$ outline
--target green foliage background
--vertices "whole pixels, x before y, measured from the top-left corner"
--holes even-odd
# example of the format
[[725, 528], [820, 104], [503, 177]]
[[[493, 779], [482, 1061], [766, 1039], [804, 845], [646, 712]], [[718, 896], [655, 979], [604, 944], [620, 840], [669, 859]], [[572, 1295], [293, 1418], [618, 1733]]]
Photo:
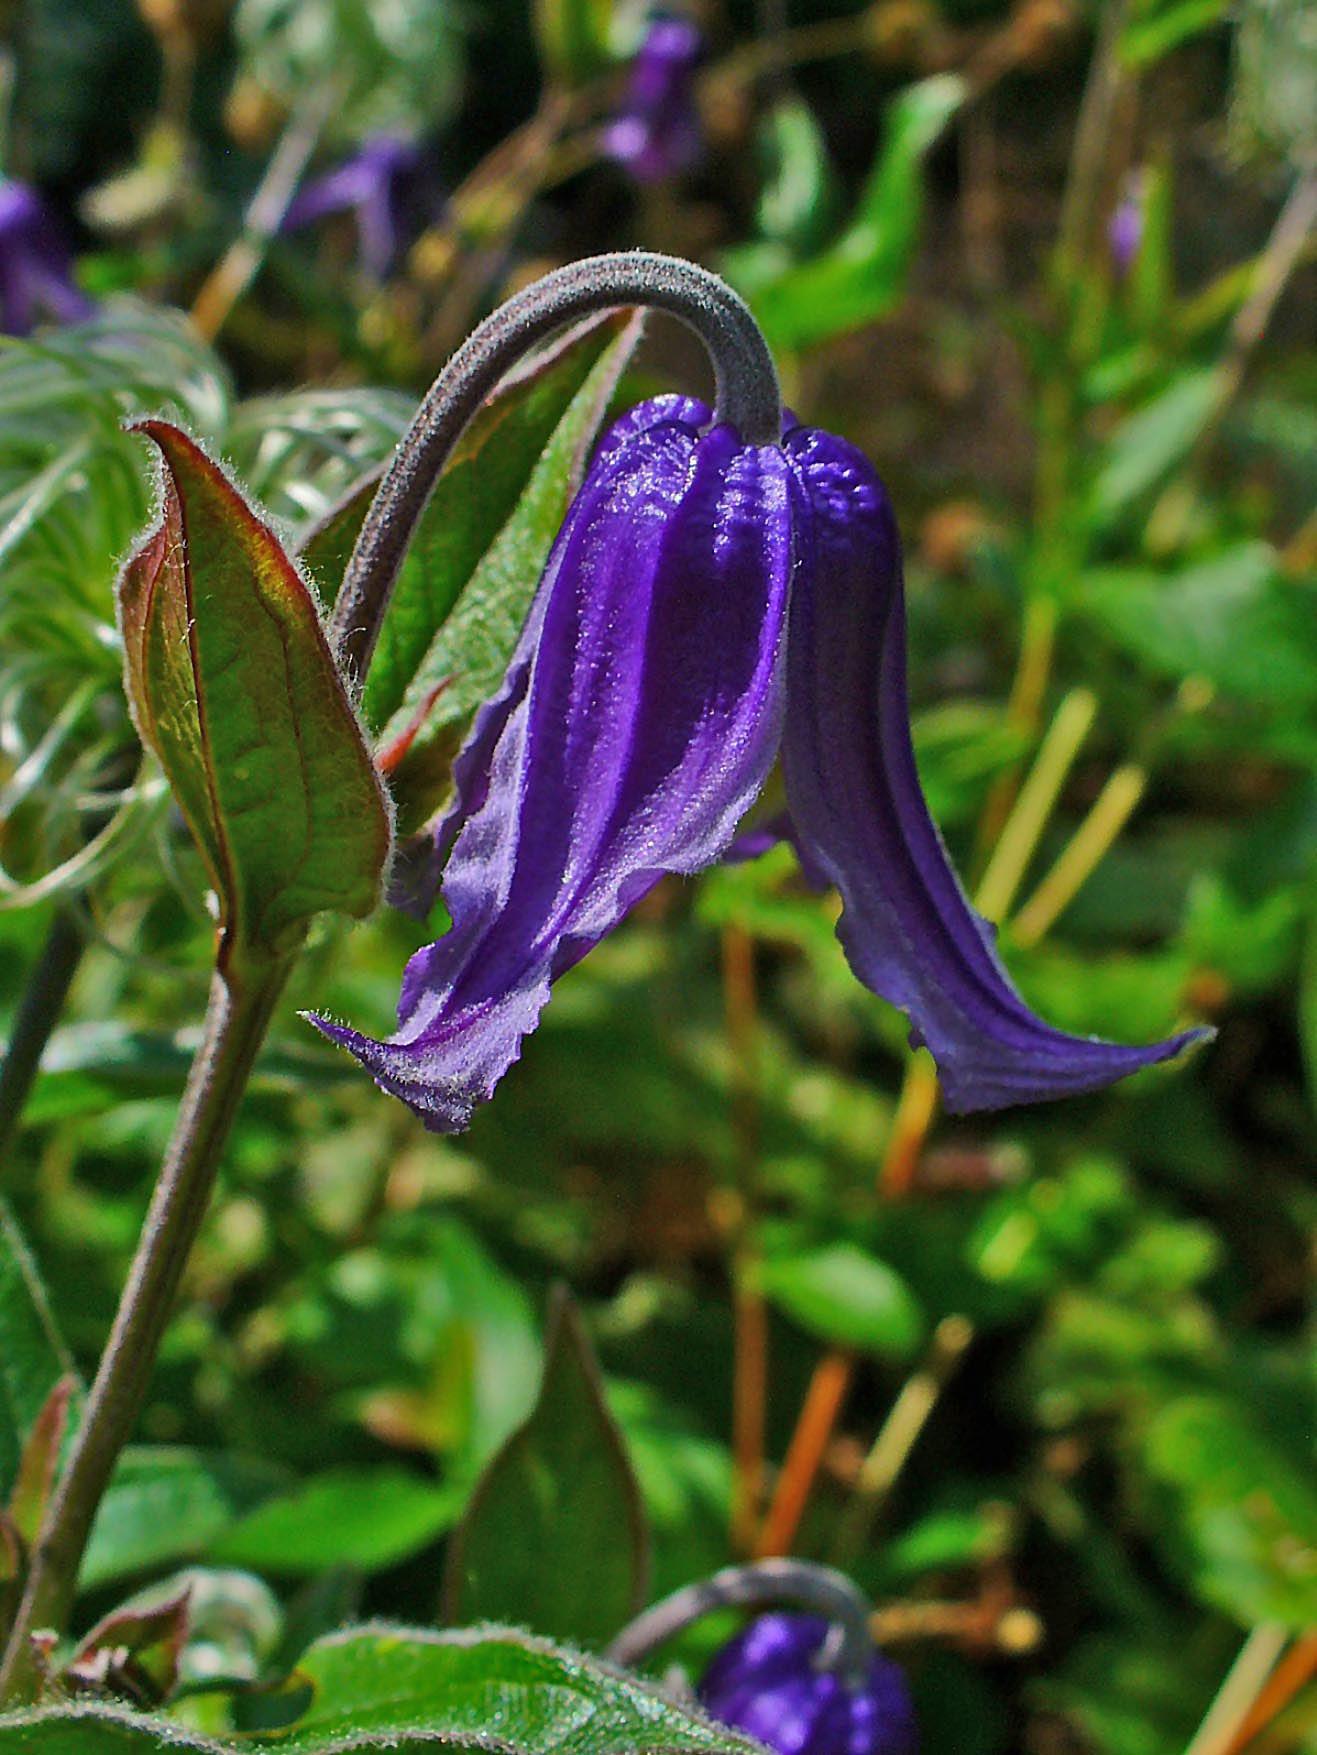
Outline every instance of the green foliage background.
[[[1002, 945], [1030, 1001], [1063, 1027], [1141, 1041], [1203, 1017], [1220, 1030], [1209, 1051], [1089, 1100], [935, 1124], [906, 1191], [881, 1186], [908, 1061], [901, 1018], [853, 984], [831, 932], [835, 904], [803, 887], [787, 850], [659, 891], [568, 977], [495, 1101], [460, 1140], [432, 1139], [296, 1018], [308, 1006], [384, 1031], [419, 927], [399, 915], [317, 927], [258, 1068], [134, 1445], [103, 1507], [83, 1574], [82, 1624], [183, 1566], [204, 1569], [190, 1678], [281, 1677], [312, 1642], [362, 1614], [436, 1626], [453, 1534], [485, 1466], [537, 1403], [549, 1285], [572, 1286], [604, 1372], [545, 1399], [486, 1505], [521, 1490], [507, 1471], [576, 1473], [569, 1438], [591, 1432], [599, 1489], [560, 1506], [562, 1541], [537, 1543], [534, 1591], [449, 1583], [449, 1610], [516, 1621], [533, 1598], [542, 1632], [600, 1646], [639, 1588], [643, 1557], [621, 1543], [632, 1480], [609, 1461], [619, 1431], [649, 1526], [651, 1598], [728, 1561], [736, 1284], [769, 1307], [768, 1464], [780, 1466], [812, 1370], [829, 1346], [854, 1352], [858, 1370], [796, 1551], [844, 1561], [898, 1630], [934, 1603], [989, 1606], [957, 1636], [901, 1639], [931, 1755], [1167, 1755], [1184, 1748], [1249, 1631], [1317, 1626], [1311, 1275], [1317, 1121], [1317, 446], [1311, 249], [1245, 354], [1239, 336], [1277, 212], [1314, 177], [1303, 103], [1257, 112], [1270, 67], [1312, 71], [1283, 5], [1256, 6], [1237, 28], [1217, 6], [1146, 0], [1104, 20], [1021, 7], [876, 8], [852, 22], [864, 52], [799, 64], [781, 101], [730, 76], [752, 23], [737, 7], [710, 17], [706, 163], [671, 189], [637, 192], [595, 154], [524, 198], [461, 181], [532, 112], [540, 51], [579, 92], [635, 25], [505, 5], [419, 7], [400, 41], [344, 0], [211, 8], [182, 113], [158, 114], [160, 44], [129, 4], [34, 0], [11, 24], [17, 78], [8, 168], [44, 181], [79, 232], [84, 283], [107, 303], [92, 327], [0, 349], [0, 999], [12, 1017], [56, 909], [71, 909], [89, 945], [0, 1177], [0, 1489], [55, 1377], [94, 1369], [194, 1045], [212, 953], [202, 868], [127, 720], [111, 598], [116, 569], [151, 509], [146, 459], [124, 416], [163, 412], [205, 441], [295, 537], [388, 451], [446, 348], [529, 265], [638, 242], [706, 259], [746, 291], [779, 350], [793, 406], [865, 446], [891, 484], [907, 539], [918, 754], [930, 799], [962, 872], [981, 879], [1012, 789], [1083, 723], [1024, 852]], [[213, 347], [179, 316], [228, 242], [290, 106], [331, 93], [325, 160], [385, 123], [427, 131], [447, 190], [465, 189], [383, 288], [354, 267], [352, 229], [279, 240]], [[587, 431], [581, 403], [526, 490], [537, 435], [466, 562], [467, 614], [419, 667], [375, 685], [395, 734], [432, 681], [459, 674], [405, 777], [424, 805], [524, 603]], [[950, 1318], [974, 1337], [863, 1540], [850, 1510], [859, 1463]], [[1030, 899], [1119, 774], [1138, 804], [1058, 919], [1029, 930]], [[268, 1723], [250, 1701], [201, 1691], [170, 1708], [186, 1748]], [[1096, 147], [1075, 147], [1079, 101], [1093, 54], [1109, 56], [1125, 96]], [[658, 329], [617, 396], [698, 381], [676, 337]], [[1106, 249], [1106, 214], [1137, 185], [1143, 241], [1124, 274]], [[1317, 1751], [1312, 1690], [1288, 1709], [1267, 1749]], [[601, 1596], [565, 1589], [561, 1568], [605, 1545], [612, 1561]], [[341, 1699], [368, 1700], [380, 1655], [366, 1639]], [[0, 1731], [15, 1755], [57, 1748], [38, 1725]], [[1013, 1652], [992, 1605], [1037, 1617]], [[329, 1748], [351, 1721], [270, 1746]], [[1077, 178], [1093, 173], [1092, 204], [1069, 235]], [[397, 1748], [413, 1724], [360, 1719]], [[348, 1661], [330, 1640], [311, 1659], [337, 1675]]]

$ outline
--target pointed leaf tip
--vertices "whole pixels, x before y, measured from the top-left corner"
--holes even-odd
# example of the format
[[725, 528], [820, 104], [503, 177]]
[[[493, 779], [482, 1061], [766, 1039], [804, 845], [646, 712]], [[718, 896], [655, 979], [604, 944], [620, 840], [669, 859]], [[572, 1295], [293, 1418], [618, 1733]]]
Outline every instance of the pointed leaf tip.
[[541, 1388], [533, 1411], [486, 1467], [450, 1550], [443, 1600], [448, 1620], [516, 1621], [541, 1634], [594, 1646], [605, 1644], [644, 1602], [649, 1566], [649, 1543], [643, 1503], [622, 1436], [606, 1404], [597, 1359], [579, 1313], [566, 1290], [559, 1287], [551, 1298]]
[[162, 458], [160, 519], [127, 562], [117, 590], [127, 689], [140, 735], [160, 760], [205, 861], [221, 902], [226, 943], [277, 951], [294, 941], [312, 915], [327, 909], [359, 917], [376, 906], [391, 845], [389, 802], [324, 635], [314, 595], [277, 536], [206, 453], [175, 425], [154, 419], [134, 422], [130, 429], [153, 441]]

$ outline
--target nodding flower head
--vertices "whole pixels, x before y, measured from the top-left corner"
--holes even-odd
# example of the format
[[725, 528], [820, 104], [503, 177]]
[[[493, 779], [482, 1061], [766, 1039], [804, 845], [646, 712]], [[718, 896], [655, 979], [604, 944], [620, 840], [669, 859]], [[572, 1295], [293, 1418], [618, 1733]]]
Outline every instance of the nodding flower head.
[[675, 17], [659, 17], [651, 23], [633, 63], [622, 109], [604, 132], [605, 151], [639, 183], [665, 181], [691, 166], [699, 158], [703, 143], [692, 80], [703, 50], [702, 36], [693, 22]]
[[34, 188], [15, 180], [0, 177], [0, 333], [27, 335], [43, 317], [59, 323], [74, 323], [93, 315], [94, 306], [73, 282], [71, 256], [58, 226]]
[[844, 905], [837, 931], [856, 978], [909, 1014], [913, 1040], [932, 1049], [949, 1109], [986, 1109], [1096, 1089], [1181, 1049], [1193, 1032], [1141, 1048], [1065, 1034], [1036, 1018], [1008, 980], [989, 925], [967, 903], [924, 802], [912, 749], [906, 686], [905, 616], [898, 535], [888, 497], [870, 463], [850, 443], [819, 430], [791, 424], [775, 443], [749, 443], [701, 403], [669, 395], [636, 407], [606, 435], [557, 539], [501, 690], [480, 712], [455, 766], [456, 800], [434, 836], [451, 929], [412, 958], [403, 977], [397, 1033], [383, 1042], [326, 1021], [319, 1025], [438, 1131], [459, 1131], [518, 1056], [558, 977], [594, 946], [665, 873], [691, 874], [722, 858], [781, 754], [792, 840], [811, 878], [836, 887]]
[[407, 222], [423, 163], [423, 153], [417, 143], [391, 133], [371, 135], [346, 161], [307, 184], [289, 206], [281, 227], [286, 233], [301, 230], [331, 215], [350, 212], [355, 216], [361, 264], [374, 279], [382, 281], [396, 263], [407, 229]]
[[715, 1655], [699, 1686], [699, 1696], [710, 1716], [753, 1736], [781, 1755], [916, 1755], [918, 1744], [914, 1707], [903, 1672], [897, 1665], [873, 1651], [862, 1675], [850, 1675], [821, 1661], [830, 1625], [822, 1616], [773, 1612], [759, 1616]]

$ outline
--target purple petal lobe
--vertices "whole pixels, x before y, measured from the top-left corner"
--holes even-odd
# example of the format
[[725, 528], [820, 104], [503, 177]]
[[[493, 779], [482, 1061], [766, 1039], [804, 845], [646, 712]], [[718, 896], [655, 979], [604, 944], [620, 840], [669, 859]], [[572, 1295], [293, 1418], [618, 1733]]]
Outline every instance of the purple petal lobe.
[[814, 865], [839, 888], [845, 908], [837, 931], [852, 967], [863, 983], [908, 1013], [914, 1041], [928, 1045], [936, 1059], [949, 1110], [993, 1109], [1097, 1089], [1148, 1064], [1169, 1058], [1205, 1032], [1191, 1031], [1144, 1048], [1063, 1034], [1036, 1017], [1013, 987], [994, 949], [992, 928], [971, 910], [922, 797], [910, 736], [906, 687], [904, 605], [898, 536], [887, 496], [868, 461], [849, 444], [818, 431], [798, 427], [784, 441], [796, 486], [799, 561], [791, 607], [784, 763], [791, 820]]
[[[535, 596], [500, 689], [477, 711], [467, 737], [453, 764], [453, 800], [434, 825], [430, 847], [413, 858], [401, 898], [393, 903], [423, 921], [432, 910], [439, 891], [440, 876], [461, 827], [486, 801], [494, 752], [508, 720], [525, 693], [530, 667], [542, 632], [547, 592], [543, 580]], [[635, 439], [657, 424], [676, 421], [697, 429], [709, 423], [710, 412], [705, 403], [670, 394], [644, 402], [618, 418], [601, 439], [592, 463], [592, 475], [603, 476]]]
[[397, 1035], [380, 1043], [338, 1026], [320, 1024], [438, 1131], [458, 1130], [510, 1065], [548, 997], [551, 982], [603, 936], [664, 872], [693, 873], [721, 855], [773, 762], [781, 728], [781, 648], [792, 556], [788, 463], [777, 446], [747, 447], [724, 425], [702, 433], [687, 404], [665, 405], [610, 435], [569, 512], [542, 579], [528, 630], [502, 693], [476, 726], [461, 775], [460, 825], [443, 883], [452, 930], [413, 958], [405, 975]]
[[701, 1681], [698, 1694], [709, 1713], [722, 1722], [744, 1730], [781, 1755], [916, 1755], [918, 1740], [913, 1704], [903, 1671], [875, 1651], [863, 1676], [854, 1680], [820, 1667], [817, 1661], [829, 1630], [825, 1619], [809, 1615], [776, 1613], [760, 1615], [716, 1654]]

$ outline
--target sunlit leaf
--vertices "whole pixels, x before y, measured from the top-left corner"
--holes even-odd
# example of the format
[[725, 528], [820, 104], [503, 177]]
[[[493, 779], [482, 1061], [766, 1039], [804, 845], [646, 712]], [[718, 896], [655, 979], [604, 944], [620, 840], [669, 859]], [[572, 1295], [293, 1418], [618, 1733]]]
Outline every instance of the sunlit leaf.
[[672, 1704], [639, 1681], [517, 1632], [496, 1630], [444, 1633], [375, 1626], [343, 1631], [316, 1643], [301, 1660], [295, 1676], [314, 1691], [306, 1712], [288, 1730], [253, 1739], [254, 1746], [308, 1755], [334, 1746], [334, 1739], [363, 1734], [404, 1739], [408, 1733], [430, 1731], [458, 1739], [494, 1733], [522, 1755], [683, 1755], [704, 1749], [726, 1755], [761, 1755], [755, 1743]]
[[958, 76], [942, 73], [910, 87], [890, 105], [881, 150], [847, 229], [826, 251], [806, 262], [776, 271], [760, 257], [729, 257], [724, 266], [729, 279], [745, 294], [770, 341], [780, 347], [802, 348], [881, 318], [900, 300], [919, 236], [923, 209], [922, 162], [965, 98], [966, 86]]
[[375, 905], [391, 839], [387, 802], [324, 635], [313, 598], [271, 529], [256, 516], [218, 468], [177, 428], [154, 420], [140, 425], [164, 456], [162, 520], [127, 565], [119, 588], [127, 683], [142, 738], [158, 755], [206, 860], [221, 906], [227, 943], [279, 950], [321, 909], [362, 916]]

